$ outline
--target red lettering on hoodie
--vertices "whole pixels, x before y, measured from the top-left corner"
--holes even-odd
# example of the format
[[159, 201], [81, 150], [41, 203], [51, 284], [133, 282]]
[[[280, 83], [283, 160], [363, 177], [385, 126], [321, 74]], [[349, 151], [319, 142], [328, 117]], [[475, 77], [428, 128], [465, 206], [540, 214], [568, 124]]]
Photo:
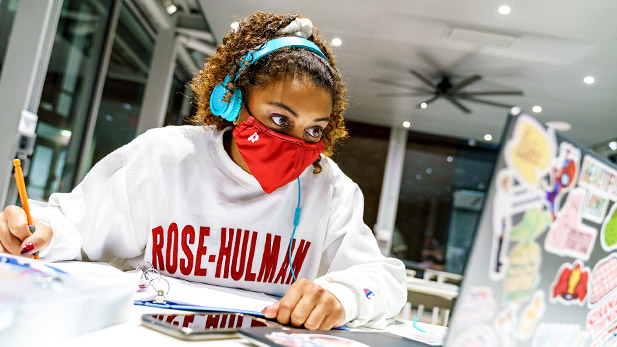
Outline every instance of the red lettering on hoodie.
[[252, 270], [253, 259], [255, 250], [255, 247], [257, 239], [258, 233], [254, 231], [252, 233], [251, 239], [251, 243], [248, 260], [246, 266], [246, 274], [244, 280], [247, 281], [255, 281], [256, 275]]
[[[293, 259], [292, 267], [297, 279], [305, 258], [307, 254], [311, 244], [312, 243], [304, 240], [301, 240], [299, 246]], [[285, 283], [289, 284], [293, 278], [291, 272], [290, 272]]]
[[207, 272], [207, 269], [201, 267], [201, 258], [205, 255], [207, 251], [207, 247], [204, 245], [205, 237], [210, 235], [210, 228], [201, 226], [200, 228], [198, 245], [197, 246], [197, 251], [196, 258], [195, 271], [194, 276], [206, 276]]
[[221, 316], [217, 314], [207, 315], [205, 326], [205, 329], [216, 328], [218, 327], [219, 320]]
[[270, 233], [266, 233], [266, 238], [262, 260], [261, 264], [260, 271], [257, 281], [260, 282], [266, 282], [271, 283], [274, 277], [278, 261], [278, 253], [279, 253], [281, 237], [277, 235], [274, 236], [274, 240], [272, 243], [272, 236]]
[[171, 223], [168, 229], [167, 236], [166, 259], [166, 269], [169, 274], [174, 274], [176, 271], [178, 263], [178, 228], [176, 223]]
[[189, 244], [194, 244], [195, 240], [195, 232], [194, 228], [190, 225], [186, 225], [182, 230], [181, 239], [181, 246], [184, 253], [187, 259], [180, 259], [179, 263], [180, 267], [180, 271], [183, 275], [188, 276], [192, 272], [193, 266], [193, 255], [189, 246]]
[[[288, 273], [289, 268], [290, 248], [286, 247], [287, 250], [286, 253], [283, 263], [280, 268], [275, 280], [274, 279], [274, 283], [279, 283], [283, 284], [285, 282], [285, 278]], [[294, 239], [291, 246], [291, 252], [292, 254], [295, 247], [296, 239]], [[280, 283], [279, 281], [280, 278]]]
[[154, 269], [164, 270], [164, 258], [162, 254], [162, 250], [164, 246], [164, 230], [161, 225], [157, 227], [152, 229], [152, 237], [153, 241], [152, 252], [152, 264]]
[[229, 231], [229, 240], [230, 241], [226, 242], [227, 234], [227, 228], [221, 228], [221, 241], [220, 245], [216, 271], [215, 277], [220, 278], [221, 272], [221, 266], [224, 260], [225, 262], [224, 269], [223, 278], [228, 278], [229, 274], [230, 256], [231, 250], [232, 252], [233, 238], [234, 234], [233, 233], [234, 229], [230, 228]]
[[[194, 321], [194, 315], [185, 315], [184, 318], [182, 326], [184, 327], [188, 327], [188, 325]], [[185, 228], [186, 230], [186, 227]]]
[[[246, 248], [249, 234], [249, 230], [245, 230], [242, 237], [242, 230], [237, 228], [236, 235], [235, 244], [231, 264], [231, 276], [233, 280], [237, 281], [241, 279], [244, 273], [246, 254]], [[240, 242], [242, 239], [242, 248], [240, 251]], [[238, 265], [238, 258], [240, 254], [240, 260]]]

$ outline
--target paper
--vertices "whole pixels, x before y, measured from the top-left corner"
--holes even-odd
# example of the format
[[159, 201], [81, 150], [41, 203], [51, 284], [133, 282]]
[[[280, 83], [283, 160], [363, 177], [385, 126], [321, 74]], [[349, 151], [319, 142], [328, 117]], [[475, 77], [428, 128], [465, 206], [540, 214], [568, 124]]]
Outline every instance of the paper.
[[[266, 294], [239, 289], [223, 287], [201, 283], [191, 282], [166, 276], [162, 277], [169, 282], [169, 292], [165, 295], [165, 299], [170, 303], [185, 305], [197, 306], [235, 312], [245, 312], [250, 311], [258, 314], [266, 307], [278, 301], [278, 298]], [[151, 301], [156, 297], [156, 292], [150, 286], [146, 292], [136, 294], [135, 301]], [[162, 284], [161, 289], [165, 290], [166, 286]]]

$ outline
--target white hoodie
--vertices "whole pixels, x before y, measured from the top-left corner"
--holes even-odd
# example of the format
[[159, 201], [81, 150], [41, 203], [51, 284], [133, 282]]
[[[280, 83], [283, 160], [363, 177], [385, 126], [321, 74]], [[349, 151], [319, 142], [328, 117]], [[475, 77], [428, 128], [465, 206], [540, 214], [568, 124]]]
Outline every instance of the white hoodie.
[[[289, 267], [289, 245], [298, 198], [298, 186], [296, 180], [266, 195], [255, 178], [233, 162], [223, 147], [223, 133], [212, 127], [183, 126], [153, 129], [112, 153], [96, 164], [83, 181], [70, 193], [57, 193], [50, 196], [49, 207], [36, 213], [35, 217], [50, 224], [54, 232], [52, 243], [44, 253], [44, 258], [51, 261], [77, 259], [123, 262], [125, 267], [134, 267], [142, 261], [149, 261], [164, 274], [194, 281], [283, 295], [293, 281]], [[297, 278], [309, 278], [334, 294], [344, 307], [348, 326], [366, 325], [379, 328], [386, 325], [386, 319], [397, 315], [406, 300], [405, 273], [403, 264], [398, 260], [382, 256], [371, 231], [363, 222], [363, 196], [358, 186], [340, 171], [337, 164], [322, 155], [322, 173], [312, 174], [312, 164], [301, 174], [301, 214], [292, 246], [291, 262]]]

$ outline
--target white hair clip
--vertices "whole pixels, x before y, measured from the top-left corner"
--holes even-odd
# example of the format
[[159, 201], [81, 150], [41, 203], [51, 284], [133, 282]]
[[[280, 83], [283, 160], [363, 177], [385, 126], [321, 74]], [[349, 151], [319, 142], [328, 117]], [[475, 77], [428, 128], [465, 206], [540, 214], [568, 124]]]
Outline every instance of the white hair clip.
[[308, 18], [297, 18], [284, 28], [280, 29], [277, 33], [284, 34], [301, 37], [307, 39], [312, 35], [312, 30], [313, 26], [312, 21]]

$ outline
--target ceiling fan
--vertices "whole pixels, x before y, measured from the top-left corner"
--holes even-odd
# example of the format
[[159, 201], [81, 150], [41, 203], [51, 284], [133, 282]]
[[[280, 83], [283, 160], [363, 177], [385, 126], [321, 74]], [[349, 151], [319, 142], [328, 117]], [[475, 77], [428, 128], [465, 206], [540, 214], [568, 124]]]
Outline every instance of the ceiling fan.
[[471, 113], [470, 109], [459, 101], [464, 100], [494, 106], [508, 108], [512, 108], [514, 105], [486, 100], [478, 99], [477, 96], [501, 95], [506, 96], [522, 96], [524, 92], [519, 90], [505, 91], [496, 90], [482, 91], [465, 91], [464, 89], [470, 85], [482, 79], [482, 76], [477, 74], [463, 78], [462, 80], [454, 82], [451, 74], [445, 73], [441, 73], [440, 79], [436, 82], [417, 71], [412, 69], [408, 71], [426, 85], [426, 87], [417, 87], [382, 79], [373, 78], [371, 81], [407, 89], [414, 92], [400, 93], [387, 93], [377, 94], [378, 97], [420, 96], [428, 96], [429, 98], [418, 104], [417, 108], [425, 108], [431, 103], [440, 98], [446, 99], [462, 111], [466, 113]]

